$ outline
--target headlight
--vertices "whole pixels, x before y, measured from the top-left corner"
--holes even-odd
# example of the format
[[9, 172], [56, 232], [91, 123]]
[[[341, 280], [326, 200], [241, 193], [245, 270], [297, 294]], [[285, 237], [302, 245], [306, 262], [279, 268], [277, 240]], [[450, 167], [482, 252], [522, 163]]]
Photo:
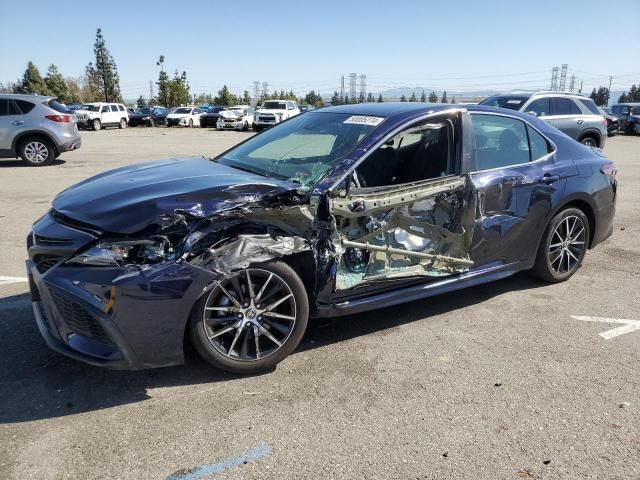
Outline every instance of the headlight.
[[142, 240], [114, 241], [115, 242], [103, 241], [67, 261], [70, 264], [78, 264], [96, 266], [119, 267], [129, 264], [137, 264], [156, 263], [165, 259], [171, 252], [168, 240], [163, 237], [151, 237], [153, 238]]

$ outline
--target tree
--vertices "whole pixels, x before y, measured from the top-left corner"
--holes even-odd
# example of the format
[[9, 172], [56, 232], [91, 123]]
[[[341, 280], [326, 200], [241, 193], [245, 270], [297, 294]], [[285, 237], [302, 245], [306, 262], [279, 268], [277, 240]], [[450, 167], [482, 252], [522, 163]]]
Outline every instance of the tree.
[[[190, 103], [189, 84], [188, 86], [186, 70], [180, 74], [175, 69], [174, 76], [167, 84], [167, 107], [173, 107], [183, 105]], [[235, 105], [235, 101], [234, 103], [231, 105]]]
[[453, 96], [450, 103], [453, 104], [457, 103], [456, 102], [456, 100], [455, 96]]
[[406, 96], [403, 93], [400, 99], [400, 102], [406, 102], [407, 100]]
[[422, 102], [426, 102], [427, 100], [427, 98], [424, 90], [422, 90], [421, 98], [420, 101]]
[[146, 105], [147, 104], [146, 101], [142, 95], [140, 95], [136, 102], [137, 106], [138, 107], [142, 107]]
[[17, 93], [46, 95], [49, 93], [47, 86], [38, 69], [33, 62], [29, 61], [26, 69], [20, 82], [17, 86]]
[[57, 97], [60, 102], [65, 103], [69, 102], [68, 88], [64, 78], [59, 72], [56, 66], [53, 64], [48, 67], [47, 74], [44, 80], [50, 95]]
[[252, 101], [248, 91], [246, 89], [243, 93], [243, 96], [241, 100], [241, 103], [245, 105], [251, 105]]
[[609, 89], [606, 87], [599, 87], [597, 92], [596, 95], [596, 104], [600, 106], [605, 106], [608, 104], [609, 96]]
[[100, 81], [100, 89], [103, 94], [104, 101], [109, 102], [117, 102], [122, 101], [119, 82], [119, 77], [115, 61], [106, 46], [105, 41], [100, 28], [98, 28], [96, 34], [96, 40], [94, 44], [95, 64], [95, 70]]
[[332, 96], [331, 99], [331, 104], [334, 105], [338, 105], [342, 104], [343, 101], [336, 90]]
[[83, 102], [83, 100], [80, 82], [73, 78], [67, 78], [63, 81], [65, 81], [67, 89], [68, 104], [79, 104]]
[[103, 93], [100, 87], [100, 77], [92, 62], [90, 62], [85, 68], [85, 74], [82, 81], [82, 97], [84, 102], [94, 102], [103, 100]]
[[412, 93], [409, 99], [409, 102], [417, 102], [417, 98], [414, 91], [413, 93], [412, 91]]
[[379, 94], [377, 101], [377, 103], [383, 103], [383, 98], [381, 94]]
[[365, 101], [365, 99], [364, 92], [361, 91], [358, 98], [358, 103], [364, 103]]
[[372, 93], [370, 91], [367, 96], [366, 102], [369, 103], [373, 103], [375, 101]]
[[639, 102], [640, 100], [640, 90], [634, 83], [629, 90], [628, 94], [627, 95], [627, 102]]
[[595, 102], [596, 102], [597, 96], [597, 92], [595, 87], [594, 87], [590, 95], [590, 98]]
[[16, 93], [19, 85], [13, 82], [8, 82], [10, 83], [4, 84], [0, 83], [0, 93]]
[[156, 84], [158, 88], [158, 100], [162, 106], [168, 106], [168, 94], [167, 87], [169, 80], [168, 74], [164, 71], [164, 67], [165, 59], [164, 55], [160, 55], [159, 59], [155, 64], [160, 67], [160, 70], [158, 80]]
[[428, 99], [429, 103], [437, 103], [438, 99], [437, 95], [436, 95], [435, 91], [432, 91], [429, 95]]
[[[306, 104], [315, 106], [316, 107], [320, 107], [324, 106], [324, 103], [322, 98], [320, 94], [315, 92], [314, 90], [311, 90], [303, 99]], [[337, 92], [338, 91], [334, 92], [334, 96], [338, 96]], [[333, 102], [333, 96], [332, 98], [332, 104]]]
[[218, 91], [217, 95], [214, 99], [214, 104], [221, 106], [232, 106], [236, 104], [235, 96], [230, 93], [227, 86], [225, 84], [222, 89]]
[[628, 102], [628, 98], [627, 93], [625, 90], [620, 96], [618, 100], [618, 103], [624, 103]]
[[448, 103], [447, 95], [446, 91], [447, 90], [443, 91], [443, 94], [441, 99], [441, 103]]

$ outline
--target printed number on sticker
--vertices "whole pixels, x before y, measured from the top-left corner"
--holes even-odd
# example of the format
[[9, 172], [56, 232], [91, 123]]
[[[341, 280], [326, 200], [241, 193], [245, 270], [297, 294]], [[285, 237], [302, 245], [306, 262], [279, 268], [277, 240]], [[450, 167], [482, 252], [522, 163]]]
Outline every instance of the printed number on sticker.
[[361, 124], [374, 126], [378, 125], [385, 119], [381, 117], [367, 116], [351, 116], [342, 123], [347, 124]]

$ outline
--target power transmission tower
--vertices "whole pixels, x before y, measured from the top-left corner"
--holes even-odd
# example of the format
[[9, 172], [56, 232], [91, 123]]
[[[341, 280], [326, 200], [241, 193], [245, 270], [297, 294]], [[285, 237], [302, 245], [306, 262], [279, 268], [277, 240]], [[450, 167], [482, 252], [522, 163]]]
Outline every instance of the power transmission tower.
[[149, 83], [149, 104], [151, 104], [153, 100], [153, 81], [150, 80]]
[[356, 92], [357, 74], [355, 73], [350, 73], [349, 78], [350, 76], [350, 97], [353, 98], [356, 96]]
[[565, 90], [567, 71], [568, 64], [562, 64], [562, 66], [560, 76], [560, 83], [559, 87], [560, 91], [564, 92]]
[[367, 76], [365, 75], [360, 75], [360, 94], [364, 99], [366, 96], [366, 84]]
[[558, 85], [558, 74], [559, 68], [555, 65], [552, 70], [552, 74], [551, 81], [550, 90], [553, 91], [557, 91]]
[[572, 74], [571, 78], [570, 79], [569, 88], [569, 92], [573, 92], [575, 87], [575, 74]]
[[262, 84], [262, 95], [267, 98], [268, 92], [269, 83], [263, 81]]
[[344, 97], [345, 83], [345, 77], [343, 74], [341, 77], [341, 82], [340, 95], [342, 99]]
[[254, 89], [254, 98], [256, 99], [256, 103], [259, 97], [260, 91], [260, 82], [258, 81], [253, 81]]
[[609, 86], [607, 92], [606, 104], [608, 105], [609, 104], [609, 100], [611, 88], [612, 82], [613, 77], [611, 75], [609, 78]]

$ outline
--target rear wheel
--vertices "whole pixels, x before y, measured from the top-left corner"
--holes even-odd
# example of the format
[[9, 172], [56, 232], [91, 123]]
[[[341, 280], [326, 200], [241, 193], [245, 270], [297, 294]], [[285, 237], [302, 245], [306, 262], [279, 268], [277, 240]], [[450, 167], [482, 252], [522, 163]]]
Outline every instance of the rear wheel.
[[591, 136], [584, 136], [580, 141], [583, 145], [591, 147], [598, 147], [598, 143], [597, 139]]
[[535, 264], [532, 270], [534, 275], [543, 280], [554, 283], [565, 281], [575, 273], [582, 263], [586, 253], [590, 233], [588, 219], [582, 211], [576, 208], [568, 208], [558, 213], [551, 221], [544, 235], [538, 251]]
[[233, 373], [248, 374], [269, 370], [291, 353], [299, 343], [307, 326], [309, 307], [305, 287], [296, 273], [285, 263], [277, 261], [257, 264], [241, 271], [231, 273], [218, 282], [211, 291], [199, 301], [191, 316], [190, 327], [193, 344], [204, 359], [214, 366]]
[[42, 138], [28, 138], [21, 143], [18, 152], [23, 161], [32, 166], [43, 166], [51, 164], [56, 157], [56, 152], [54, 146], [49, 140]]
[[154, 119], [153, 118], [149, 119], [149, 121], [148, 126], [151, 127], [155, 127], [156, 125], [156, 123]]
[[193, 127], [193, 119], [189, 119], [188, 124], [189, 127]]
[[98, 119], [94, 119], [91, 123], [92, 129], [95, 131], [99, 131], [101, 128], [101, 121]]
[[248, 122], [246, 121], [245, 121], [242, 129], [243, 131], [247, 131], [249, 128]]
[[124, 118], [122, 118], [119, 123], [119, 128], [122, 129], [126, 128], [127, 126], [127, 120]]

